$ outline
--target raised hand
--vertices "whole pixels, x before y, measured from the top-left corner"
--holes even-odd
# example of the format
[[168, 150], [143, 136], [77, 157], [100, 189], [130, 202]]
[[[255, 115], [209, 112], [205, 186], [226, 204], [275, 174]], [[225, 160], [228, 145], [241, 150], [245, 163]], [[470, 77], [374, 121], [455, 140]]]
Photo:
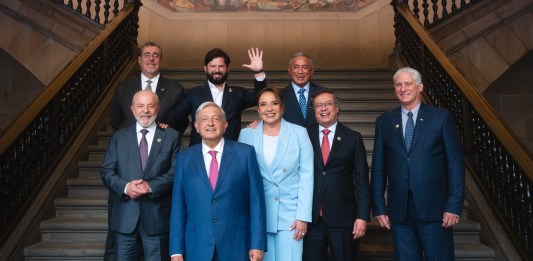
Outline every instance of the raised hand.
[[255, 73], [261, 73], [263, 70], [263, 60], [262, 62], [263, 51], [258, 48], [250, 48], [249, 50], [248, 48], [248, 53], [250, 60], [250, 64], [243, 64], [242, 66], [251, 70]]

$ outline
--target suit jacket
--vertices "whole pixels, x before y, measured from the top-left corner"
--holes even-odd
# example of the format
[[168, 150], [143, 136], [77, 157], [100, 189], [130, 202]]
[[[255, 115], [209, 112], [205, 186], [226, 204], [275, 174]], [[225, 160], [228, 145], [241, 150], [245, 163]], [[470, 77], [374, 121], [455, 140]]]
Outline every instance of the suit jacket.
[[318, 91], [326, 88], [317, 84], [310, 82], [309, 90], [309, 94], [307, 104], [307, 115], [305, 119], [302, 114], [298, 99], [291, 84], [287, 85], [281, 92], [283, 99], [284, 107], [284, 111], [283, 118], [287, 121], [291, 123], [305, 127], [315, 124], [316, 120], [314, 114], [313, 106], [313, 102], [312, 98]]
[[[401, 222], [405, 219], [407, 206], [409, 182], [410, 181], [418, 217], [424, 221], [442, 221], [443, 212], [449, 212], [460, 216], [463, 206], [465, 170], [463, 152], [454, 121], [453, 116], [446, 110], [421, 104], [416, 121], [411, 148], [408, 152], [404, 140], [402, 128], [401, 109], [397, 108], [381, 115], [376, 120], [376, 125], [372, 167], [372, 176], [371, 181], [374, 216], [388, 214], [392, 222]], [[387, 188], [387, 206], [383, 194]]]
[[239, 138], [240, 142], [246, 143], [254, 146], [255, 148], [263, 182], [265, 194], [267, 221], [267, 232], [276, 234], [278, 230], [288, 230], [294, 222], [296, 220], [311, 222], [312, 203], [313, 193], [313, 171], [312, 167], [313, 157], [312, 147], [305, 129], [299, 126], [289, 123], [282, 119], [280, 132], [278, 141], [277, 150], [271, 165], [266, 165], [263, 149], [263, 124], [261, 121], [255, 130], [250, 128], [243, 129]]
[[[169, 225], [171, 195], [174, 176], [174, 158], [179, 148], [179, 135], [174, 129], [156, 129], [150, 151], [146, 168], [142, 171], [137, 139], [136, 126], [132, 126], [115, 131], [111, 139], [101, 169], [101, 179], [110, 192], [109, 198], [112, 202], [110, 228], [121, 233], [130, 233], [134, 231], [139, 219], [144, 230], [150, 234], [157, 234], [168, 233]], [[133, 200], [123, 192], [128, 181], [142, 179], [147, 181], [153, 192], [149, 194]]]
[[322, 204], [322, 216], [326, 225], [336, 227], [353, 228], [353, 224], [356, 219], [369, 220], [370, 212], [369, 168], [367, 163], [366, 150], [360, 133], [349, 128], [338, 122], [336, 129], [327, 163], [324, 165], [321, 149], [318, 124], [308, 127], [308, 133], [313, 147], [314, 155], [314, 175], [313, 222], [317, 222], [319, 217], [320, 208]]
[[225, 139], [217, 183], [213, 192], [210, 184], [205, 167], [201, 143], [193, 146], [177, 155], [176, 164], [176, 173], [173, 191], [171, 218], [170, 245], [170, 255], [183, 253], [185, 260], [212, 260], [215, 247], [220, 260], [249, 260], [248, 253], [250, 249], [266, 250], [265, 211], [264, 191], [253, 147]]
[[[141, 82], [141, 76], [139, 76], [122, 83], [116, 87], [115, 93], [111, 105], [111, 125], [114, 131], [129, 126], [135, 123], [136, 121], [130, 108], [134, 94], [142, 89]], [[156, 90], [160, 103], [160, 109], [156, 121], [167, 123], [168, 119], [167, 118], [169, 112], [179, 104], [184, 95], [184, 89], [180, 83], [160, 76]]]
[[[254, 90], [252, 93], [243, 87], [231, 86], [226, 83], [224, 90], [222, 104], [222, 108], [226, 114], [226, 118], [228, 126], [224, 134], [224, 139], [236, 141], [238, 139], [241, 128], [241, 119], [242, 111], [246, 109], [257, 105], [257, 93], [266, 86], [266, 81], [260, 81], [254, 80]], [[171, 127], [183, 133], [187, 127], [188, 123], [188, 116], [191, 115], [193, 125], [195, 121], [195, 112], [201, 104], [207, 101], [214, 101], [208, 84], [207, 82], [203, 84], [187, 91], [184, 100], [169, 114], [170, 124]], [[201, 142], [201, 137], [192, 125], [189, 146], [197, 144]]]

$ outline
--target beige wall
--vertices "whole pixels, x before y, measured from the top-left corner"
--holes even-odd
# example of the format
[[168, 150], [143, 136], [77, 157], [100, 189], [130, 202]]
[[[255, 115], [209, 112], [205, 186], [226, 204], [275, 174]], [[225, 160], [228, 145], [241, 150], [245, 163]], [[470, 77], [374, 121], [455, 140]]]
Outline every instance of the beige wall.
[[393, 13], [389, 0], [379, 0], [357, 12], [324, 12], [320, 13], [300, 12], [211, 12], [179, 13], [170, 11], [152, 1], [146, 0], [139, 13], [140, 26], [138, 40], [140, 44], [148, 40], [158, 42], [164, 50], [164, 67], [171, 68], [203, 67], [203, 56], [209, 50], [216, 47], [223, 49], [232, 57], [232, 66], [238, 66], [248, 62], [246, 49], [251, 46], [264, 49], [265, 69], [285, 69], [289, 58], [295, 51], [304, 51], [313, 57], [317, 68], [376, 67], [384, 67], [388, 65], [388, 57], [392, 52], [394, 44]]

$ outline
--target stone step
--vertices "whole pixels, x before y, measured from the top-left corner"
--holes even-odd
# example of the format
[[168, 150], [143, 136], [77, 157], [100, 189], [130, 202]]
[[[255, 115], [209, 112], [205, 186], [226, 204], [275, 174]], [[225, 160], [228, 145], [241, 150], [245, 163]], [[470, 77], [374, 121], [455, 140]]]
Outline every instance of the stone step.
[[[454, 239], [455, 243], [460, 243], [479, 242], [479, 233], [480, 225], [476, 222], [465, 218], [461, 218], [461, 220], [458, 224], [454, 226]], [[367, 224], [367, 228], [366, 235], [363, 237], [362, 244], [372, 244], [388, 242], [388, 243], [392, 243], [392, 235], [390, 231], [384, 228], [380, 227], [379, 223], [375, 220], [373, 220]]]
[[[480, 243], [470, 242], [472, 243], [459, 243], [455, 242], [455, 261], [490, 261], [494, 260], [495, 253], [492, 249]], [[358, 260], [373, 261], [390, 261], [394, 260], [393, 248], [392, 244], [384, 242], [385, 243], [375, 243], [367, 244], [361, 243], [359, 250], [358, 256]]]
[[98, 174], [97, 178], [93, 177], [82, 177], [69, 179], [67, 182], [68, 192], [68, 197], [91, 198], [106, 198], [107, 200], [108, 194], [108, 190], [103, 184]]
[[40, 242], [24, 249], [25, 260], [76, 260], [97, 260], [101, 261], [103, 259], [105, 243], [106, 242], [103, 241], [99, 242]]
[[106, 218], [108, 213], [108, 202], [107, 198], [98, 197], [96, 198], [85, 197], [81, 198], [71, 197], [67, 197], [63, 198], [59, 198], [55, 200], [56, 217], [67, 218], [65, 217], [76, 218], [92, 217], [101, 218]]
[[88, 176], [93, 177], [100, 177], [100, 171], [102, 163], [99, 161], [79, 161], [78, 163], [79, 175], [80, 179]]
[[58, 217], [41, 222], [42, 242], [102, 242], [106, 240], [107, 232], [107, 217], [97, 218], [96, 217], [86, 218]]

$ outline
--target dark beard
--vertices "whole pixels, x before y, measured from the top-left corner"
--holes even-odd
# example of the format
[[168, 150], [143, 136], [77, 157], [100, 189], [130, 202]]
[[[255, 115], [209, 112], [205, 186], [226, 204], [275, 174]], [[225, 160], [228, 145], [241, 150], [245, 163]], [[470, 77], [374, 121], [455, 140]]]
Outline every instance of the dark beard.
[[214, 79], [212, 75], [213, 74], [206, 73], [206, 74], [208, 81], [216, 85], [222, 84], [225, 83], [228, 77], [228, 73], [224, 74], [219, 80]]

